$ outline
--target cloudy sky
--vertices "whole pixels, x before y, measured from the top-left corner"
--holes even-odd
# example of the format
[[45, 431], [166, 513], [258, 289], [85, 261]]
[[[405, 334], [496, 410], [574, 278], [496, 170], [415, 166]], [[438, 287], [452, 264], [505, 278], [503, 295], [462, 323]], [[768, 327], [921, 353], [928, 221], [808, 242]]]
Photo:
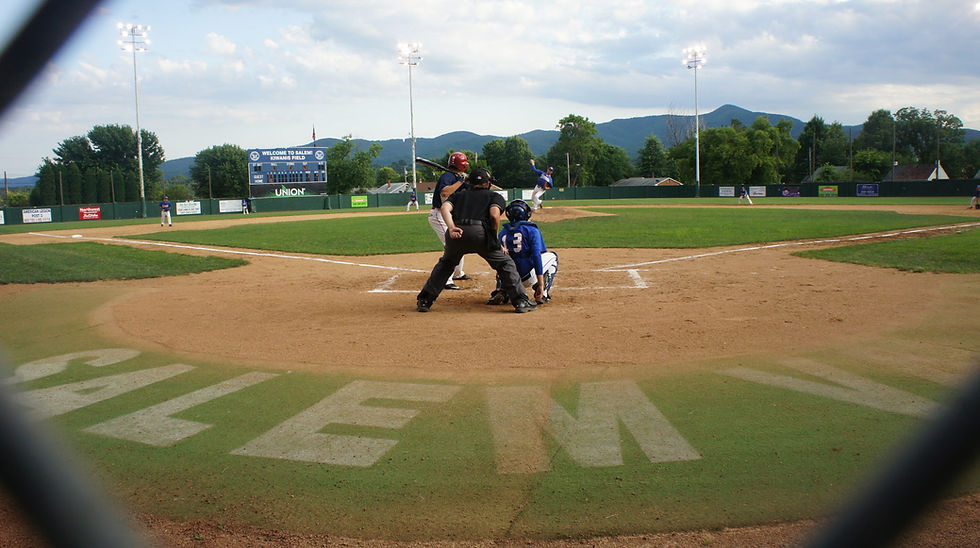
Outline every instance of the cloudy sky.
[[[136, 125], [132, 57], [117, 46], [119, 21], [151, 25], [149, 50], [138, 57], [140, 126], [157, 134], [169, 160], [192, 155], [210, 146], [229, 143], [248, 148], [308, 144], [315, 124], [317, 137], [410, 138], [413, 112], [415, 137], [434, 137], [457, 129], [502, 136], [555, 127], [558, 120], [571, 113], [599, 122], [639, 116], [694, 113], [694, 74], [683, 65], [684, 49], [699, 42], [706, 46], [706, 64], [698, 73], [698, 109], [702, 114], [727, 103], [753, 110], [785, 114], [804, 120], [819, 114], [826, 122], [862, 123], [873, 110], [912, 107], [945, 110], [960, 117], [966, 127], [980, 129], [980, 3], [976, 0], [697, 0], [510, 0], [477, 2], [432, 0], [179, 0], [157, 1], [118, 0], [104, 2], [0, 122], [0, 168], [10, 177], [30, 175], [59, 142], [103, 124]], [[0, 2], [0, 38], [5, 44], [33, 8], [34, 0]], [[413, 109], [409, 109], [409, 67], [399, 63], [398, 44], [420, 42], [422, 61], [412, 71]]]

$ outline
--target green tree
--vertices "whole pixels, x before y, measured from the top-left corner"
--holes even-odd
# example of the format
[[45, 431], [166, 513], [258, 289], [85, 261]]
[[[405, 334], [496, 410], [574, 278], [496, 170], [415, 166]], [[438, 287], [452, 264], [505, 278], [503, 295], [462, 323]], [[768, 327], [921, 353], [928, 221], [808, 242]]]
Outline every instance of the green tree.
[[752, 171], [759, 162], [758, 158], [752, 153], [748, 136], [745, 132], [740, 132], [731, 127], [721, 127], [701, 130], [701, 182], [708, 184], [747, 184], [751, 182], [750, 178]]
[[97, 168], [86, 170], [82, 177], [83, 179], [82, 184], [81, 203], [91, 204], [98, 203], [99, 185], [99, 177], [101, 173], [101, 170]]
[[190, 180], [184, 177], [189, 182], [169, 184], [156, 191], [152, 201], [161, 201], [163, 195], [167, 195], [172, 202], [189, 200], [194, 198], [194, 192]]
[[30, 203], [30, 193], [26, 192], [16, 191], [9, 193], [5, 201], [5, 207], [27, 207]]
[[597, 148], [597, 153], [594, 171], [594, 184], [597, 186], [609, 186], [619, 180], [629, 177], [633, 174], [633, 166], [627, 152], [621, 147], [602, 142]]
[[495, 139], [485, 144], [482, 150], [482, 159], [486, 161], [490, 170], [502, 188], [511, 188], [532, 187], [536, 179], [530, 165], [533, 154], [527, 141], [517, 136], [512, 136], [505, 139]]
[[193, 164], [190, 169], [190, 173], [196, 185], [196, 194], [203, 197], [224, 198], [249, 196], [247, 171], [248, 167], [247, 151], [239, 146], [230, 144], [224, 144], [205, 149], [197, 153]]
[[[122, 201], [131, 202], [140, 201], [140, 188], [137, 169], [123, 171], [122, 176], [124, 189]], [[117, 201], [120, 197], [117, 193]]]
[[897, 145], [898, 149], [911, 155], [916, 163], [935, 163], [938, 153], [940, 158], [943, 156], [942, 150], [954, 145], [962, 145], [964, 141], [964, 132], [962, 128], [962, 121], [957, 117], [948, 113], [944, 110], [936, 110], [930, 113], [926, 108], [918, 109], [914, 107], [905, 107], [896, 112], [895, 116], [897, 125]]
[[640, 176], [653, 178], [660, 177], [670, 177], [675, 178], [679, 177], [677, 167], [664, 148], [658, 138], [654, 135], [649, 135], [646, 139], [643, 147], [638, 152], [638, 157], [636, 162], [635, 171]]
[[65, 166], [72, 165], [78, 165], [80, 169], [84, 170], [98, 165], [97, 154], [87, 136], [75, 136], [64, 140], [53, 150], [58, 164]]
[[776, 184], [780, 182], [780, 159], [777, 152], [780, 142], [779, 130], [772, 126], [767, 116], [759, 116], [745, 131], [750, 154], [755, 158], [754, 165], [748, 179], [749, 183], [760, 184]]
[[980, 139], [975, 139], [966, 143], [963, 147], [963, 167], [958, 177], [965, 178], [972, 178], [980, 173]]
[[[66, 168], [74, 167], [81, 171], [80, 195], [70, 194], [65, 199], [71, 203], [80, 203], [99, 196], [99, 176], [97, 170], [120, 173], [129, 171], [137, 172], [139, 163], [136, 155], [137, 141], [136, 136], [130, 126], [108, 125], [95, 126], [84, 136], [76, 136], [63, 140], [53, 151], [56, 157], [55, 163]], [[148, 196], [154, 194], [162, 176], [159, 166], [164, 162], [164, 153], [155, 134], [146, 130], [140, 131], [144, 181]], [[140, 196], [137, 191], [136, 200]]]
[[372, 143], [367, 151], [357, 151], [355, 144], [348, 135], [327, 150], [328, 192], [332, 194], [346, 194], [355, 189], [361, 189], [372, 188], [375, 181], [374, 171], [371, 165], [382, 149], [381, 145], [377, 143]]
[[31, 194], [31, 203], [36, 206], [49, 205], [56, 205], [60, 203], [59, 194], [59, 185], [60, 169], [50, 159], [46, 158], [37, 172], [38, 180]]
[[822, 139], [827, 133], [827, 125], [821, 117], [815, 115], [805, 125], [798, 139], [800, 147], [798, 151], [792, 175], [793, 180], [800, 181], [810, 176], [818, 167], [824, 163], [823, 158], [824, 153], [822, 145]]
[[[598, 131], [594, 123], [585, 117], [570, 114], [560, 120], [557, 126], [560, 132], [558, 140], [545, 155], [545, 162], [540, 163], [556, 168], [553, 177], [556, 184], [562, 180], [570, 180], [571, 186], [589, 186], [593, 184], [595, 179], [595, 166], [598, 159], [599, 148], [602, 141], [598, 136]], [[566, 169], [572, 169], [570, 175]]]
[[97, 193], [96, 202], [101, 203], [109, 203], [113, 201], [110, 173], [103, 169], [96, 169], [97, 177]]
[[889, 110], [880, 109], [871, 113], [863, 124], [861, 132], [854, 140], [854, 148], [859, 151], [866, 150], [874, 150], [891, 153], [895, 144], [896, 130], [896, 123]]
[[402, 180], [403, 176], [390, 167], [383, 167], [378, 170], [376, 178], [376, 186], [381, 187], [379, 186], [385, 185], [390, 182], [399, 182]]
[[884, 151], [870, 148], [857, 151], [854, 155], [853, 162], [853, 167], [856, 173], [855, 179], [862, 180], [881, 181], [891, 168], [892, 163], [891, 158], [891, 151]]
[[841, 122], [835, 122], [826, 127], [826, 131], [822, 136], [821, 142], [823, 151], [822, 158], [823, 163], [838, 166], [848, 166], [850, 141], [844, 131]]

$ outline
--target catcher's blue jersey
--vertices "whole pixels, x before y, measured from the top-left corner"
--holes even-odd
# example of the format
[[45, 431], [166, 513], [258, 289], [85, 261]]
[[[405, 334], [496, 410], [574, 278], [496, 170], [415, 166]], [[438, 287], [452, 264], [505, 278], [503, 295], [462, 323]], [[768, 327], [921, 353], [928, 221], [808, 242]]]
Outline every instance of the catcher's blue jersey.
[[543, 268], [541, 254], [547, 251], [542, 235], [536, 224], [526, 221], [520, 221], [516, 223], [504, 223], [503, 228], [499, 234], [499, 240], [506, 249], [513, 260], [521, 277], [524, 278], [533, 269], [536, 274], [543, 274]]

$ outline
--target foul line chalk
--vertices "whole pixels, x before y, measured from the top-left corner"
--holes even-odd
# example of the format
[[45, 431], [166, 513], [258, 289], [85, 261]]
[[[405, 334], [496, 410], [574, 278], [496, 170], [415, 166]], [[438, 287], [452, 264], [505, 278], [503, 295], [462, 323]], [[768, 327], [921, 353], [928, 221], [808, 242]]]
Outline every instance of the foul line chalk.
[[834, 238], [787, 242], [718, 251], [632, 264], [608, 267], [597, 270], [597, 272], [628, 269], [636, 267], [690, 260], [727, 254], [786, 247], [819, 244], [861, 241], [944, 230], [967, 228], [980, 226], [980, 222], [915, 229], [912, 229], [884, 234], [855, 236], [843, 238]]
[[[319, 257], [299, 256], [274, 253], [246, 251], [168, 243], [164, 242], [144, 241], [115, 238], [96, 238], [82, 237], [86, 240], [145, 245], [212, 252], [239, 255], [310, 261], [369, 268], [424, 273], [429, 271], [407, 268], [333, 260]], [[65, 236], [31, 232], [30, 235], [65, 239]]]

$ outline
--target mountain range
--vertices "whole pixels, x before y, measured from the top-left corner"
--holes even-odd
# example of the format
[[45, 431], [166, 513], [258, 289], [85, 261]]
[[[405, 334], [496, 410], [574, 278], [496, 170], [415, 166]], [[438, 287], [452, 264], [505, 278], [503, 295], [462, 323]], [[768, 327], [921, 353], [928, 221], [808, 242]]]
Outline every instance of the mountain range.
[[[655, 135], [666, 148], [673, 144], [670, 134], [680, 129], [681, 134], [694, 124], [693, 115], [665, 114], [614, 120], [595, 124], [599, 137], [609, 144], [623, 148], [631, 158], [635, 160], [649, 135]], [[431, 158], [440, 158], [450, 150], [482, 151], [483, 145], [492, 140], [509, 136], [481, 135], [467, 131], [455, 131], [432, 138], [416, 138], [416, 155]], [[733, 105], [724, 105], [712, 111], [699, 115], [702, 128], [728, 127], [735, 119], [748, 127], [760, 116], [766, 116], [773, 125], [786, 118], [792, 122], [792, 136], [797, 139], [805, 125], [804, 121], [785, 115], [752, 111]], [[367, 150], [371, 144], [376, 142], [383, 147], [374, 164], [380, 167], [407, 160], [411, 157], [411, 143], [409, 139], [394, 139], [374, 141], [363, 139], [353, 139], [357, 150]], [[537, 156], [545, 153], [556, 143], [560, 132], [556, 130], [536, 130], [516, 135], [527, 141], [532, 152]], [[161, 166], [165, 178], [181, 175], [188, 176], [195, 157], [185, 157], [165, 161]], [[8, 180], [8, 184], [11, 188], [34, 185], [35, 177], [21, 177]], [[852, 137], [859, 135], [863, 124], [843, 126], [844, 133]], [[315, 141], [316, 146], [329, 147], [339, 142], [339, 138], [322, 138]], [[980, 130], [965, 129], [967, 141], [980, 138]], [[271, 145], [276, 146], [314, 146], [312, 142], [295, 145]]]
[[[596, 124], [598, 135], [608, 144], [623, 148], [632, 159], [636, 158], [647, 137], [652, 134], [657, 136], [665, 147], [669, 147], [671, 128], [683, 128], [682, 133], [694, 125], [694, 115], [679, 115], [666, 114], [615, 120]], [[481, 135], [467, 131], [455, 131], [432, 138], [416, 138], [416, 155], [429, 158], [440, 158], [450, 150], [467, 150], [479, 152], [487, 142], [509, 136]], [[795, 138], [802, 132], [805, 122], [789, 116], [752, 111], [733, 105], [725, 105], [710, 112], [699, 115], [702, 128], [729, 126], [734, 119], [748, 126], [760, 116], [766, 116], [774, 125], [784, 118], [793, 121], [792, 134]], [[374, 162], [375, 167], [385, 166], [411, 158], [411, 143], [409, 139], [394, 139], [374, 141], [363, 139], [352, 139], [357, 150], [366, 150], [375, 142], [384, 147]], [[536, 130], [516, 135], [527, 142], [533, 154], [537, 156], [545, 153], [558, 141], [559, 131], [555, 130]], [[187, 175], [194, 158], [180, 158], [165, 162], [161, 167], [166, 178], [179, 174]], [[316, 140], [316, 146], [329, 147], [339, 142], [339, 138], [321, 138]], [[844, 127], [845, 133], [852, 130], [855, 137], [860, 131], [861, 125]], [[296, 146], [313, 146], [313, 142], [307, 142]]]

